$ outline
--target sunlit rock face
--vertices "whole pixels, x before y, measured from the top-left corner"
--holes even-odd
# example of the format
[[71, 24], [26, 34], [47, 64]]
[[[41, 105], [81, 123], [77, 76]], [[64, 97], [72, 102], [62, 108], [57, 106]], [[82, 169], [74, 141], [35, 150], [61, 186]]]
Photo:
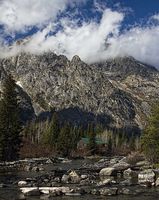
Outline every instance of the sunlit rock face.
[[0, 63], [1, 69], [3, 66], [3, 71], [12, 73], [20, 89], [28, 95], [35, 111], [36, 115], [48, 114], [47, 113], [51, 107], [58, 111], [62, 119], [66, 119], [76, 124], [86, 124], [89, 122], [103, 123], [105, 126], [118, 128], [127, 127], [127, 128], [134, 127], [144, 128], [146, 117], [149, 115], [151, 106], [156, 100], [159, 100], [159, 73], [155, 68], [139, 62], [133, 58], [129, 57], [110, 59], [100, 63], [96, 63], [89, 65], [83, 62], [77, 55], [73, 57], [71, 61], [62, 55], [58, 56], [51, 52], [39, 55], [25, 54], [21, 54], [17, 56], [1, 60]]

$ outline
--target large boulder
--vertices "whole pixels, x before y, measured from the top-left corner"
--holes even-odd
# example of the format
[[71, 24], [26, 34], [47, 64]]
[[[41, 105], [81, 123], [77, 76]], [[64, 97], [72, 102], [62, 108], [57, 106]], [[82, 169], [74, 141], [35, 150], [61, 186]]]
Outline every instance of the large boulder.
[[133, 178], [138, 176], [138, 174], [135, 170], [134, 172], [131, 168], [129, 168], [123, 172], [124, 177], [126, 178], [130, 177]]
[[28, 187], [30, 188], [24, 187], [26, 188], [20, 188], [20, 189], [24, 195], [29, 196], [39, 196], [40, 195], [40, 191], [38, 187]]
[[103, 188], [99, 190], [100, 194], [100, 195], [107, 196], [117, 195], [118, 189], [119, 188]]
[[159, 186], [159, 177], [156, 179], [155, 186]]
[[145, 186], [151, 186], [155, 184], [155, 174], [153, 170], [152, 169], [148, 169], [148, 170], [141, 171], [138, 175], [138, 183]]
[[61, 182], [64, 183], [69, 183], [69, 177], [70, 179], [69, 175], [64, 174], [61, 179]]
[[68, 187], [39, 187], [40, 192], [44, 194], [51, 194], [49, 193], [54, 194], [55, 193], [60, 194], [64, 194], [73, 192], [73, 190]]
[[139, 192], [137, 192], [128, 188], [120, 188], [118, 192], [119, 194], [128, 195], [135, 195]]
[[72, 184], [73, 183], [79, 183], [81, 179], [79, 175], [74, 171], [71, 171], [69, 174], [69, 178]]
[[111, 184], [112, 180], [113, 179], [109, 178], [107, 179], [101, 180], [98, 184], [97, 182], [97, 186], [103, 186]]
[[144, 168], [147, 169], [151, 167], [151, 165], [148, 161], [144, 160], [142, 161], [140, 161], [136, 163], [135, 167], [141, 168], [144, 169]]
[[36, 187], [22, 187], [24, 188], [20, 188], [21, 191], [24, 195], [29, 196], [37, 196], [41, 194], [47, 194], [45, 195], [49, 194], [53, 195], [57, 196], [55, 195], [60, 195], [73, 192], [73, 189], [71, 189], [68, 187], [38, 187], [40, 188]]
[[93, 182], [88, 178], [86, 179], [82, 179], [80, 182], [81, 187], [82, 186], [86, 186], [87, 184], [87, 186], [91, 184]]
[[120, 172], [125, 170], [129, 168], [130, 168], [130, 164], [129, 164], [126, 162], [121, 161], [121, 162], [114, 164], [113, 167], [116, 171]]
[[99, 173], [100, 176], [111, 176], [116, 175], [116, 171], [115, 168], [111, 167], [109, 167], [101, 169], [101, 171]]
[[19, 181], [18, 184], [18, 186], [23, 187], [21, 186], [26, 186], [27, 185], [27, 181]]

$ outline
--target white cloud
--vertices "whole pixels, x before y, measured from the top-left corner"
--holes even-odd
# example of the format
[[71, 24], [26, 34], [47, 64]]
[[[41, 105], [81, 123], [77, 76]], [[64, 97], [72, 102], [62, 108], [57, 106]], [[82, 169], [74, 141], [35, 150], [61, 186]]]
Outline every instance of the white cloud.
[[[53, 20], [49, 22], [47, 26], [40, 31], [40, 30], [30, 38], [26, 43], [26, 40], [23, 44], [19, 45], [14, 44], [14, 46], [8, 51], [7, 47], [1, 49], [1, 56], [9, 55], [13, 55], [22, 51], [34, 53], [41, 53], [49, 50], [54, 51], [58, 54], [62, 54], [66, 55], [70, 59], [75, 55], [79, 55], [81, 59], [88, 63], [93, 62], [104, 60], [108, 58], [119, 56], [132, 56], [137, 59], [141, 61], [155, 66], [159, 68], [159, 58], [158, 54], [159, 50], [159, 25], [155, 24], [154, 26], [152, 23], [148, 25], [143, 27], [139, 26], [134, 27], [121, 33], [120, 28], [124, 20], [125, 12], [123, 11], [113, 11], [110, 9], [105, 9], [105, 11], [103, 7], [99, 10], [102, 14], [101, 22], [96, 22], [96, 20], [92, 20], [89, 22], [84, 22], [84, 20], [80, 26], [77, 19], [73, 20], [73, 18], [61, 18], [58, 23], [63, 27], [54, 35], [49, 35], [50, 31], [54, 31], [57, 25]], [[60, 6], [60, 2], [64, 7], [70, 0], [53, 0], [57, 3], [56, 14], [52, 16], [51, 13], [47, 15], [43, 14], [43, 17], [39, 16], [44, 23], [49, 19], [51, 15], [54, 19], [59, 11]], [[36, 24], [40, 25], [38, 20], [34, 19], [34, 23], [30, 18], [30, 22], [24, 22], [20, 24], [24, 27], [27, 24]], [[45, 9], [49, 11], [50, 9], [44, 7], [44, 11], [40, 11], [45, 14]], [[150, 18], [157, 19], [158, 14]], [[46, 1], [38, 0], [41, 2], [47, 2]], [[15, 2], [17, 0], [11, 0]], [[28, 0], [29, 3], [32, 0]], [[63, 5], [62, 2], [66, 2]], [[54, 2], [50, 0], [49, 2]], [[32, 10], [36, 10], [35, 8]]]
[[155, 14], [157, 15], [153, 15], [152, 18], [153, 19], [159, 21], [159, 14]]
[[0, 3], [0, 23], [3, 24], [8, 31], [23, 31], [30, 26], [42, 26], [49, 20], [54, 20], [59, 12], [64, 10], [66, 7], [71, 1], [69, 0], [1, 0]]
[[123, 19], [124, 15], [120, 13], [111, 11], [110, 9], [106, 9], [103, 13], [102, 19], [99, 24], [93, 21], [89, 23], [83, 23], [82, 26], [77, 26], [75, 22], [71, 22], [67, 19], [64, 19], [60, 22], [63, 26], [63, 30], [58, 32], [56, 35], [51, 36], [46, 39], [45, 37], [50, 30], [51, 30], [51, 26], [49, 26], [41, 32], [39, 32], [33, 36], [29, 43], [25, 46], [25, 50], [30, 51], [34, 53], [48, 50], [52, 50], [59, 54], [64, 54], [70, 58], [76, 54], [80, 56], [83, 60], [89, 62], [96, 61], [97, 57], [101, 58], [101, 52], [105, 51], [105, 46], [106, 40], [112, 32], [114, 37], [119, 34], [119, 29], [120, 23]]
[[154, 66], [159, 67], [159, 58], [158, 54], [159, 50], [159, 26], [154, 26], [150, 27], [144, 27], [146, 28], [139, 27], [133, 28], [125, 33], [116, 38], [110, 38], [109, 43], [110, 41], [111, 45], [108, 52], [108, 57], [117, 56], [122, 56], [129, 55], [145, 63], [147, 63]]

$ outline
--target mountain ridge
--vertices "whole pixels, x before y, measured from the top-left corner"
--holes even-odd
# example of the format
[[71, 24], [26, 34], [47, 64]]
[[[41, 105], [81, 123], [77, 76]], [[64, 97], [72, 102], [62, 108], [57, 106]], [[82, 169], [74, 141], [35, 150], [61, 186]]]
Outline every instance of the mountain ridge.
[[90, 122], [102, 123], [109, 127], [116, 127], [135, 126], [142, 129], [145, 125], [147, 116], [149, 115], [152, 104], [159, 99], [159, 73], [157, 69], [142, 63], [131, 57], [129, 57], [110, 59], [100, 63], [96, 63], [89, 65], [82, 61], [79, 56], [75, 56], [69, 61], [66, 56], [62, 55], [58, 56], [52, 52], [48, 52], [41, 55], [36, 55], [23, 53], [17, 56], [0, 60], [0, 65], [6, 72], [11, 72], [19, 85], [30, 97], [36, 116], [43, 112], [47, 112], [50, 108], [50, 107], [58, 111], [64, 119], [69, 119], [76, 124], [84, 124]]

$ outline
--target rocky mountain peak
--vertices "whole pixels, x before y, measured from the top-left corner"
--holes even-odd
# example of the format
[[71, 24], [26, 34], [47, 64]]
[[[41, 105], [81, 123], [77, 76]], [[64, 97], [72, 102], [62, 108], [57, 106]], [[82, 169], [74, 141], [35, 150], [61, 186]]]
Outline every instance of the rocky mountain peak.
[[117, 128], [132, 126], [143, 128], [145, 124], [145, 118], [149, 115], [151, 106], [155, 100], [159, 99], [159, 72], [153, 67], [144, 64], [130, 57], [110, 59], [103, 62], [88, 65], [81, 60], [79, 56], [74, 56], [70, 62], [64, 55], [59, 55], [59, 56], [52, 52], [48, 52], [40, 55], [26, 54], [22, 54], [18, 56], [6, 59], [0, 60], [0, 66], [6, 71], [13, 73], [16, 81], [20, 82], [23, 87], [22, 89], [28, 96], [36, 114], [37, 115], [48, 112], [51, 107], [58, 111], [62, 119], [67, 119], [76, 124], [86, 124], [90, 122], [101, 123], [108, 127], [119, 127]]
[[71, 59], [71, 63], [76, 63], [81, 62], [81, 60], [79, 56], [77, 55], [73, 56], [73, 58]]
[[153, 74], [157, 73], [157, 69], [154, 67], [147, 65], [136, 60], [132, 57], [116, 57], [118, 58], [110, 59], [109, 59], [103, 62], [95, 63], [96, 67], [98, 67], [104, 72], [106, 72], [111, 75], [110, 76], [121, 79], [125, 78], [129, 75], [139, 75], [142, 77], [152, 78], [153, 76]]

